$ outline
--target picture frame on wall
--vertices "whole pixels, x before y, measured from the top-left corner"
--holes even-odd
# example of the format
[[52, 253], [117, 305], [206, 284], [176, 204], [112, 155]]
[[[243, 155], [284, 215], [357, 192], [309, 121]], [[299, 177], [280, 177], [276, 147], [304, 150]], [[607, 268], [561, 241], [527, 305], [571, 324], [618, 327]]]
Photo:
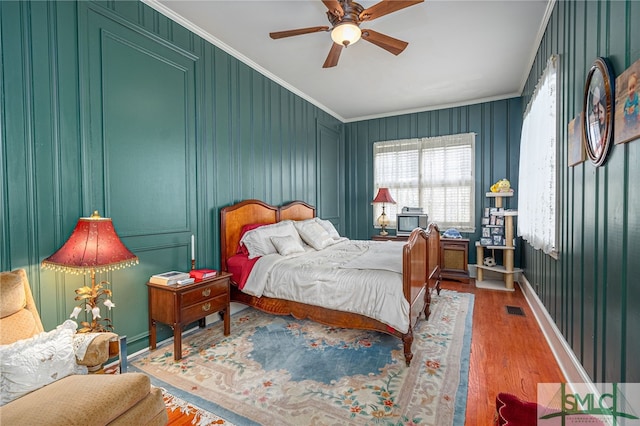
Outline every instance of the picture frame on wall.
[[612, 143], [613, 127], [614, 89], [615, 83], [611, 66], [606, 58], [599, 57], [593, 63], [587, 75], [584, 91], [582, 112], [584, 118], [581, 125], [585, 150], [592, 163], [597, 167], [605, 163]]
[[626, 143], [640, 138], [640, 77], [640, 58], [616, 78], [615, 86], [615, 97], [614, 144]]
[[585, 161], [586, 157], [583, 141], [583, 135], [581, 130], [582, 122], [582, 113], [579, 113], [574, 119], [569, 122], [568, 127], [568, 166], [574, 166]]

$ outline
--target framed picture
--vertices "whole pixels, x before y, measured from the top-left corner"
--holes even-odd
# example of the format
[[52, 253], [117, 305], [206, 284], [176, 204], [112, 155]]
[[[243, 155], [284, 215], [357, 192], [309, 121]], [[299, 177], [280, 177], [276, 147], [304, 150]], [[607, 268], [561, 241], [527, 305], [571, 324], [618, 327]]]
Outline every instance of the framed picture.
[[497, 246], [501, 246], [504, 245], [504, 240], [502, 236], [500, 235], [494, 235], [493, 238], [493, 245]]
[[484, 217], [489, 217], [490, 213], [490, 209], [489, 207], [485, 207], [484, 210]]
[[495, 227], [491, 228], [491, 235], [504, 235], [503, 228], [501, 227]]
[[574, 166], [584, 161], [586, 158], [582, 136], [583, 136], [581, 128], [582, 124], [582, 114], [580, 113], [577, 117], [570, 121], [568, 125], [568, 166]]
[[489, 238], [487, 237], [491, 237], [491, 233], [490, 229], [492, 228], [484, 227], [482, 229], [482, 237]]
[[497, 216], [495, 225], [500, 226], [504, 226], [504, 217], [500, 216]]
[[620, 75], [616, 80], [615, 88], [616, 92], [615, 98], [614, 141], [615, 144], [625, 143], [639, 138], [640, 134], [639, 85], [638, 79], [640, 78], [640, 58]]
[[495, 225], [496, 223], [496, 216], [492, 215], [490, 218], [490, 225]]
[[490, 219], [489, 217], [482, 217], [482, 225], [489, 225]]
[[613, 128], [614, 79], [612, 70], [606, 58], [601, 57], [596, 59], [588, 72], [584, 90], [582, 130], [585, 149], [587, 155], [595, 166], [599, 166], [605, 163], [612, 142]]
[[492, 238], [481, 238], [480, 240], [480, 244], [483, 246], [491, 246], [493, 242]]

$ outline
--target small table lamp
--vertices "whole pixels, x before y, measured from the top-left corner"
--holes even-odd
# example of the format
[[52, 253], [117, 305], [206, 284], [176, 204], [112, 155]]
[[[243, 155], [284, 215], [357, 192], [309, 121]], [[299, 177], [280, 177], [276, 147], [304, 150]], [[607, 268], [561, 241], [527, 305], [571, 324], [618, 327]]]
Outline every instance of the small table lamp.
[[[83, 327], [77, 332], [98, 332], [109, 331], [113, 329], [110, 318], [101, 318], [99, 302], [103, 303], [109, 310], [115, 306], [111, 301], [112, 291], [104, 286], [109, 284], [106, 280], [96, 284], [95, 273], [120, 269], [138, 264], [138, 258], [125, 247], [116, 233], [110, 218], [102, 218], [95, 210], [91, 217], [79, 219], [77, 225], [69, 238], [61, 248], [52, 255], [42, 261], [41, 267], [56, 271], [74, 274], [80, 274], [91, 273], [91, 287], [84, 286], [75, 290], [76, 294], [75, 300], [83, 302], [85, 311], [92, 314], [92, 322], [81, 322]], [[82, 309], [80, 305], [74, 309], [71, 316], [76, 318]], [[101, 324], [102, 320], [106, 325]]]
[[388, 188], [379, 188], [378, 192], [376, 196], [372, 202], [372, 204], [377, 203], [382, 203], [382, 214], [378, 217], [377, 222], [381, 226], [381, 230], [380, 235], [384, 236], [389, 235], [385, 228], [389, 225], [389, 220], [385, 212], [385, 203], [396, 204], [395, 200], [391, 196]]

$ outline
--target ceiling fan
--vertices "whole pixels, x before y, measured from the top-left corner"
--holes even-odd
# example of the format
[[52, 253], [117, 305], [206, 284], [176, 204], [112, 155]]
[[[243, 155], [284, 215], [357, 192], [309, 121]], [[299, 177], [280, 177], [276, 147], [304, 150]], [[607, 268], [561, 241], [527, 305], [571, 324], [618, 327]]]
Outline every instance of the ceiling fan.
[[383, 0], [366, 9], [359, 4], [351, 0], [321, 0], [327, 8], [327, 16], [331, 26], [320, 26], [275, 32], [269, 34], [272, 39], [276, 39], [318, 32], [325, 32], [330, 31], [333, 43], [329, 53], [324, 63], [323, 68], [333, 67], [337, 65], [342, 49], [356, 42], [361, 38], [382, 48], [395, 55], [399, 54], [407, 47], [408, 43], [369, 29], [361, 29], [360, 24], [400, 10], [422, 2], [425, 0]]

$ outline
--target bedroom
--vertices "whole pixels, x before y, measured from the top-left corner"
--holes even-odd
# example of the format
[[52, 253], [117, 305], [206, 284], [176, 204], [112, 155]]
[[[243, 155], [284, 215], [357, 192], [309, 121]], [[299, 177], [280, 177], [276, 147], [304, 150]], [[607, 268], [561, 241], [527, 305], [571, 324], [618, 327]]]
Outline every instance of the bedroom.
[[[597, 55], [611, 58], [617, 75], [640, 57], [638, 18], [640, 7], [636, 2], [557, 2], [522, 97], [345, 124], [144, 5], [136, 2], [76, 3], [0, 3], [2, 26], [2, 247], [0, 251], [2, 270], [26, 267], [37, 299], [57, 301], [41, 304], [40, 310], [46, 329], [62, 322], [70, 312], [77, 279], [56, 280], [56, 274], [40, 270], [40, 261], [60, 246], [79, 218], [95, 209], [112, 217], [125, 244], [140, 257], [140, 265], [112, 274], [119, 305], [114, 320], [119, 330], [128, 335], [132, 353], [147, 346], [147, 320], [144, 308], [147, 277], [160, 271], [186, 268], [191, 234], [197, 234], [198, 265], [219, 265], [218, 209], [246, 198], [260, 198], [277, 205], [295, 199], [310, 200], [320, 207], [319, 216], [338, 218], [343, 234], [367, 240], [373, 232], [370, 200], [373, 192], [368, 159], [375, 140], [429, 135], [429, 128], [452, 134], [467, 126], [478, 133], [477, 184], [480, 194], [497, 179], [508, 175], [517, 189], [517, 168], [522, 110], [550, 53], [564, 55], [559, 127], [562, 131], [578, 111], [587, 69]], [[632, 325], [640, 320], [640, 289], [632, 284], [638, 273], [640, 230], [631, 213], [639, 208], [637, 142], [614, 147], [606, 164], [598, 169], [587, 162], [575, 168], [566, 167], [566, 138], [560, 138], [559, 191], [563, 197], [559, 228], [561, 255], [557, 261], [524, 246], [519, 262], [553, 320], [592, 381], [640, 382], [640, 366], [634, 361], [640, 342], [632, 337]], [[112, 90], [103, 95], [96, 77], [101, 62]], [[103, 133], [118, 143], [103, 146], [94, 135]], [[136, 55], [122, 46], [129, 43], [153, 55]], [[315, 148], [318, 138], [334, 139], [334, 146]], [[95, 47], [105, 37], [104, 63]], [[154, 55], [168, 58], [161, 67]], [[177, 147], [171, 140], [185, 141]]]

